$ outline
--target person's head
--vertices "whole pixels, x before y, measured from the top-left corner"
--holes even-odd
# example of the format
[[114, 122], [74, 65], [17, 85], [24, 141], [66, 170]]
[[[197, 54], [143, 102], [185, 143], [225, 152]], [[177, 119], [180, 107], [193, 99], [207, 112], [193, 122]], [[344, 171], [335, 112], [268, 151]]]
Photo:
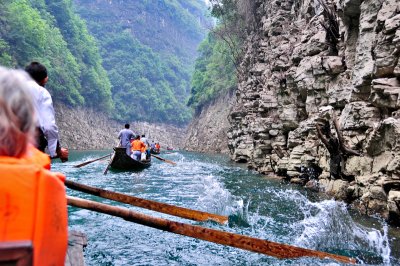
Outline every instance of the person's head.
[[25, 71], [30, 75], [32, 79], [36, 81], [39, 85], [43, 86], [47, 83], [48, 79], [48, 77], [47, 70], [45, 66], [38, 62], [31, 62], [30, 64], [25, 67]]
[[145, 134], [141, 134], [143, 135], [140, 137], [144, 138], [145, 136]]
[[140, 135], [138, 135], [134, 138], [137, 140], [140, 140]]
[[7, 68], [0, 67], [0, 156], [21, 157], [26, 151], [27, 146], [29, 142], [33, 142], [35, 133], [36, 121], [33, 104], [29, 96], [29, 92], [26, 83], [29, 78], [23, 71], [6, 69]]
[[130, 124], [126, 123], [128, 124], [125, 124], [125, 128], [128, 129], [130, 128]]

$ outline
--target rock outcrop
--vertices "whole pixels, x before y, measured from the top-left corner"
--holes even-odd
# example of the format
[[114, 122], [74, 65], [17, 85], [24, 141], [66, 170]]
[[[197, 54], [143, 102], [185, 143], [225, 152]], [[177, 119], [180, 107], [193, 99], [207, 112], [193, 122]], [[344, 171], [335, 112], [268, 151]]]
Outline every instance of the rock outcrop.
[[[259, 26], [249, 36], [241, 66], [236, 102], [229, 117], [231, 126], [228, 132], [228, 145], [233, 160], [248, 163], [249, 167], [266, 174], [279, 174], [295, 183], [305, 183], [309, 179], [319, 181], [307, 186], [315, 186], [338, 199], [351, 203], [367, 214], [378, 213], [395, 223], [400, 224], [400, 140], [400, 75], [400, 2], [396, 0], [302, 0], [264, 1], [256, 0], [255, 22]], [[347, 146], [363, 154], [363, 156], [343, 156], [342, 171], [349, 179], [335, 179], [329, 175], [329, 153], [318, 137], [315, 125], [322, 117], [331, 121], [333, 111], [338, 118], [339, 125]], [[312, 175], [302, 169], [311, 169]]]
[[184, 149], [190, 151], [207, 152], [229, 154], [227, 133], [230, 126], [228, 118], [235, 100], [233, 89], [222, 94], [212, 101], [206, 104], [195, 114], [194, 118], [188, 128]]
[[[71, 149], [85, 150], [90, 149], [110, 149], [119, 143], [117, 137], [120, 130], [124, 127], [124, 123], [119, 123], [110, 119], [104, 114], [85, 108], [71, 108], [57, 103], [55, 107], [57, 124], [59, 128], [61, 141], [62, 145]], [[162, 148], [171, 147], [179, 149], [183, 147], [183, 136], [185, 135], [186, 129], [163, 124], [152, 124], [144, 122], [131, 122], [131, 128], [135, 133], [144, 134], [152, 140], [159, 142]]]

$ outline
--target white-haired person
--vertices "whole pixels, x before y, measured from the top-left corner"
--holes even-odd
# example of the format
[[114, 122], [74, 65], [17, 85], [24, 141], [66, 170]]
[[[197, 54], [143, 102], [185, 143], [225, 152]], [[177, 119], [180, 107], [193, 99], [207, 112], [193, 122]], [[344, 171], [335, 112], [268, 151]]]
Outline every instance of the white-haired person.
[[35, 111], [27, 86], [28, 75], [23, 71], [7, 69], [0, 66], [0, 218], [0, 242], [31, 241], [33, 249], [33, 265], [64, 265], [68, 242], [67, 205], [64, 182], [65, 176], [59, 173], [49, 172], [50, 157], [34, 148], [35, 134], [37, 123]]

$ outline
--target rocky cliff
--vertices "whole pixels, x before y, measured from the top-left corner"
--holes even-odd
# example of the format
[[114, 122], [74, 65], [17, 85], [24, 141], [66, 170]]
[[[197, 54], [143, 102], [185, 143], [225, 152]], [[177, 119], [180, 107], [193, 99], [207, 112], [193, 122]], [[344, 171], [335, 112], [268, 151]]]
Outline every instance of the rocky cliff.
[[[256, 30], [249, 35], [241, 68], [237, 94], [238, 99], [229, 117], [231, 126], [228, 132], [228, 143], [233, 161], [248, 162], [249, 167], [266, 174], [278, 174], [293, 182], [323, 190], [337, 198], [351, 203], [367, 214], [379, 213], [394, 223], [400, 223], [400, 114], [400, 2], [396, 0], [326, 0], [291, 0], [267, 1], [255, 0], [255, 16]], [[332, 175], [332, 162], [336, 160], [340, 175]], [[316, 124], [329, 126], [318, 136]], [[355, 151], [355, 154], [346, 153], [346, 149]], [[324, 139], [329, 141], [324, 146]]]
[[[85, 108], [70, 108], [60, 104], [55, 105], [56, 115], [56, 120], [59, 128], [61, 141], [62, 145], [71, 149], [85, 150], [90, 149], [110, 149], [118, 143], [117, 137], [120, 130], [124, 127], [124, 123], [119, 123], [110, 119], [104, 114]], [[180, 149], [183, 145], [182, 140], [186, 130], [185, 128], [177, 128], [169, 125], [161, 124], [152, 124], [144, 122], [131, 122], [131, 128], [135, 133], [144, 134], [152, 140], [159, 142], [162, 148], [171, 147]]]
[[189, 151], [210, 152], [229, 154], [227, 132], [230, 126], [228, 119], [230, 113], [235, 102], [234, 91], [230, 89], [229, 91], [221, 94], [213, 100], [209, 102], [197, 111], [193, 119], [188, 128], [187, 134], [186, 136], [184, 149]]

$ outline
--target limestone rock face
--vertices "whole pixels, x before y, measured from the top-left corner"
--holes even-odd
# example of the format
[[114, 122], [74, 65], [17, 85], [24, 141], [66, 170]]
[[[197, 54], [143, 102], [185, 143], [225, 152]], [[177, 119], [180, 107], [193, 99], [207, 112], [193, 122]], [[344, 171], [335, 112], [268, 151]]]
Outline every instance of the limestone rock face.
[[[56, 121], [59, 128], [61, 145], [70, 149], [84, 150], [93, 149], [111, 149], [118, 144], [118, 133], [123, 128], [125, 123], [119, 123], [108, 118], [103, 114], [89, 109], [77, 108], [71, 108], [60, 104], [55, 106], [56, 116]], [[130, 122], [131, 128], [137, 134], [144, 134], [151, 140], [159, 142], [162, 148], [170, 147], [179, 148], [183, 148], [183, 137], [186, 131], [186, 128], [177, 128], [169, 125], [159, 124], [152, 124], [144, 122]]]
[[204, 152], [212, 152], [229, 154], [229, 151], [227, 143], [228, 138], [227, 135], [227, 131], [229, 127], [228, 116], [232, 108], [234, 100], [233, 91], [231, 90], [217, 98], [217, 99], [209, 103], [200, 110], [195, 116], [188, 128], [186, 138], [182, 140], [184, 141], [184, 150]]
[[[282, 174], [294, 183], [304, 185], [299, 168], [317, 164], [323, 172], [319, 175], [319, 187], [335, 198], [352, 203], [368, 214], [379, 213], [390, 220], [399, 222], [400, 213], [399, 209], [400, 187], [397, 183], [400, 179], [400, 59], [400, 2], [396, 0], [326, 0], [327, 5], [336, 15], [339, 27], [336, 42], [329, 38], [322, 24], [327, 25], [319, 1], [294, 1], [290, 0], [274, 1], [255, 0], [256, 5], [255, 20], [260, 26], [249, 34], [249, 41], [244, 50], [244, 57], [241, 64], [237, 98], [229, 115], [228, 145], [233, 160], [248, 163], [249, 167], [267, 174]], [[342, 172], [352, 177], [354, 181], [334, 179], [329, 176], [329, 153], [316, 135], [315, 124], [321, 117], [331, 119], [332, 112], [336, 113], [346, 146], [364, 155], [343, 157]]]

